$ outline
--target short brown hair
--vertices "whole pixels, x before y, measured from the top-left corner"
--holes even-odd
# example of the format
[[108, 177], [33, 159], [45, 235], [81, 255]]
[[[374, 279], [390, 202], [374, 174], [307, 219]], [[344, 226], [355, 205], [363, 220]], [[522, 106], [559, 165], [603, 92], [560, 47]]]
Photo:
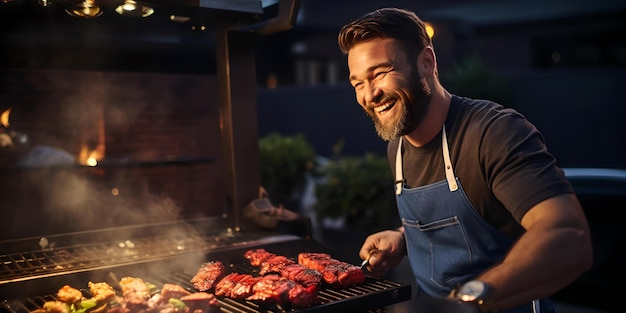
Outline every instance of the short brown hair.
[[338, 43], [341, 50], [345, 55], [356, 44], [376, 38], [386, 39], [387, 38], [395, 39], [406, 51], [407, 55], [417, 55], [427, 46], [432, 46], [432, 42], [426, 31], [425, 23], [413, 12], [408, 10], [395, 8], [383, 8], [368, 13], [345, 25], [341, 29], [338, 36]]

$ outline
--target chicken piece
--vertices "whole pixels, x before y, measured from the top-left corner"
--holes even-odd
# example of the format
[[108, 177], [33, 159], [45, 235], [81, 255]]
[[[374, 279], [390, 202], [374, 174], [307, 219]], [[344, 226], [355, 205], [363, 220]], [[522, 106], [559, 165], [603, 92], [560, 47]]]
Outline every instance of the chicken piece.
[[83, 299], [83, 295], [81, 291], [70, 286], [66, 285], [64, 286], [58, 290], [57, 295], [57, 300], [65, 303], [72, 304], [77, 302]]
[[41, 310], [37, 310], [37, 312], [54, 313], [69, 313], [70, 309], [70, 305], [67, 303], [59, 301], [48, 301], [46, 302], [45, 302]]
[[139, 278], [129, 277], [124, 277], [120, 280], [120, 284], [122, 287], [122, 294], [125, 305], [125, 307], [132, 312], [136, 312], [141, 311], [149, 307], [148, 300], [150, 297], [149, 287], [147, 285], [143, 280]]
[[223, 278], [226, 273], [226, 269], [222, 262], [218, 261], [211, 261], [202, 264], [197, 272], [191, 280], [191, 282], [196, 289], [200, 291], [208, 291], [212, 289], [219, 280]]
[[104, 282], [96, 283], [89, 281], [88, 286], [93, 298], [95, 298], [98, 304], [107, 303], [111, 302], [115, 298], [116, 294], [112, 286]]

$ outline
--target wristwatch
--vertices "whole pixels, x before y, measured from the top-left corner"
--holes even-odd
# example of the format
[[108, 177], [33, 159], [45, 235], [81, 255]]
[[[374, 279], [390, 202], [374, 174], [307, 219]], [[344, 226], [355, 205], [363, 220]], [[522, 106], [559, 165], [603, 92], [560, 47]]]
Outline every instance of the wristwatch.
[[453, 297], [458, 300], [463, 302], [470, 303], [476, 305], [480, 313], [492, 313], [496, 312], [495, 308], [490, 300], [490, 298], [492, 287], [488, 283], [478, 280], [472, 280], [467, 282], [462, 285], [457, 289], [453, 291]]

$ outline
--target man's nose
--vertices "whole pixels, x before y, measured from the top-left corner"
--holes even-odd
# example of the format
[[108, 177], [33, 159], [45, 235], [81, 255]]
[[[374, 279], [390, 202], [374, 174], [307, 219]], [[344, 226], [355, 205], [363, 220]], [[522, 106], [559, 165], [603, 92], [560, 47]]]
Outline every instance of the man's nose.
[[364, 92], [364, 98], [366, 103], [369, 103], [374, 102], [379, 98], [380, 94], [380, 89], [375, 86], [377, 85], [367, 82], [369, 83], [365, 83]]

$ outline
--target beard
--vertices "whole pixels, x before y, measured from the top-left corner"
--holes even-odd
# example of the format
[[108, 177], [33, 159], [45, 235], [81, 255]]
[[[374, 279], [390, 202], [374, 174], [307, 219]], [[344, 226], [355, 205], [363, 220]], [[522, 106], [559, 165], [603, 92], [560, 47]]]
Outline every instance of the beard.
[[420, 78], [416, 72], [412, 71], [410, 77], [406, 82], [405, 87], [401, 87], [399, 91], [383, 91], [380, 97], [386, 100], [390, 99], [396, 101], [396, 105], [401, 107], [395, 109], [400, 109], [400, 117], [389, 125], [383, 124], [372, 108], [365, 111], [373, 121], [377, 135], [383, 140], [390, 141], [408, 134], [414, 130], [421, 124], [424, 119], [429, 107], [430, 100], [432, 96], [431, 90], [424, 79]]

